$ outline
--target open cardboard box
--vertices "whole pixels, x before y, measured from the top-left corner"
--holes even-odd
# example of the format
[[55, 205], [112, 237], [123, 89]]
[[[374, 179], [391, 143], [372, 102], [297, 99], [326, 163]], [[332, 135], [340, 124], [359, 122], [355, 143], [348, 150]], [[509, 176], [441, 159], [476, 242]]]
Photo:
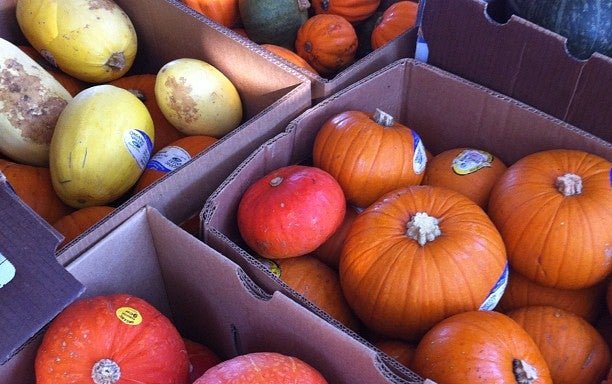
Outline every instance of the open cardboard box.
[[[141, 73], [155, 73], [166, 63], [179, 57], [190, 57], [205, 60], [219, 69], [236, 85], [242, 99], [244, 111], [243, 123], [212, 146], [178, 170], [121, 204], [115, 212], [58, 252], [58, 257], [66, 261], [79, 254], [143, 206], [148, 205], [154, 206], [174, 222], [180, 223], [194, 215], [198, 214], [206, 198], [242, 160], [262, 143], [282, 130], [289, 121], [311, 105], [311, 93], [309, 81], [299, 73], [290, 68], [277, 65], [253, 50], [252, 46], [227, 35], [225, 29], [212, 22], [196, 19], [177, 8], [173, 3], [163, 0], [148, 1], [145, 7], [140, 0], [117, 0], [118, 5], [129, 15], [137, 32], [139, 44], [136, 62], [128, 74]], [[16, 21], [15, 10], [16, 0], [8, 0], [0, 2], [0, 36], [16, 44], [27, 44]]]
[[[243, 41], [269, 60], [283, 66], [292, 67], [310, 80], [313, 103], [317, 103], [332, 94], [397, 60], [407, 57], [414, 57], [417, 32], [416, 28], [411, 28], [382, 47], [358, 59], [352, 64], [331, 78], [326, 78], [299, 67], [280, 57], [270, 52], [264, 48], [239, 34], [227, 28], [227, 34], [231, 35], [238, 39]], [[168, 0], [174, 2], [177, 7], [199, 19], [205, 20], [209, 19], [188, 7], [180, 0]]]
[[468, 146], [485, 150], [497, 156], [508, 166], [527, 154], [542, 150], [557, 148], [571, 148], [584, 150], [612, 160], [612, 144], [515, 100], [435, 67], [412, 59], [403, 59], [346, 88], [311, 108], [289, 124], [285, 132], [268, 141], [247, 158], [211, 195], [202, 210], [202, 240], [244, 268], [258, 284], [270, 291], [277, 289], [309, 308], [313, 305], [271, 273], [258, 260], [242, 239], [237, 228], [236, 215], [238, 204], [244, 192], [251, 184], [271, 171], [292, 164], [311, 164], [311, 154], [315, 137], [323, 123], [334, 115], [349, 110], [360, 110], [372, 113], [379, 108], [391, 114], [400, 122], [410, 127], [420, 135], [425, 147], [435, 155], [446, 149]]
[[[329, 382], [334, 384], [365, 383], [423, 383], [422, 379], [414, 375], [400, 376], [385, 357], [361, 343], [296, 303], [281, 292], [266, 291], [252, 281], [242, 268], [177, 226], [152, 207], [144, 207], [92, 247], [66, 266], [66, 270], [86, 288], [81, 297], [123, 292], [138, 296], [146, 300], [171, 319], [182, 336], [209, 346], [223, 359], [246, 353], [260, 351], [273, 351], [298, 357], [320, 370]], [[0, 383], [29, 384], [34, 383], [34, 358], [45, 329], [4, 365], [0, 367]]]
[[612, 129], [610, 125], [612, 118], [612, 58], [598, 53], [593, 54], [588, 60], [580, 60], [573, 57], [566, 48], [566, 38], [515, 15], [509, 16], [505, 0], [420, 0], [422, 19], [421, 32], [428, 49], [428, 63], [521, 101], [608, 141], [612, 141]]

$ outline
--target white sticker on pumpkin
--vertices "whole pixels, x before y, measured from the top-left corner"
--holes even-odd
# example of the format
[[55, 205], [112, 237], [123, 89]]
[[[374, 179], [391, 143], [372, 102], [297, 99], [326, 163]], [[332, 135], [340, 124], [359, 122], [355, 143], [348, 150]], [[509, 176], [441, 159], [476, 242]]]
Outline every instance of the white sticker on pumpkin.
[[12, 263], [0, 252], [0, 288], [4, 287], [8, 283], [15, 277], [16, 270]]
[[421, 139], [419, 135], [414, 131], [412, 131], [414, 147], [413, 165], [413, 169], [416, 174], [420, 174], [424, 172], [426, 167], [427, 159], [425, 148]]
[[500, 277], [492, 289], [487, 297], [481, 305], [479, 309], [482, 310], [493, 310], [497, 305], [502, 297], [507, 285], [508, 281], [508, 274], [509, 272], [508, 263], [506, 263], [505, 267]]
[[465, 175], [473, 173], [485, 167], [491, 167], [493, 159], [493, 156], [489, 153], [485, 151], [473, 149], [465, 149], [454, 158], [452, 162], [452, 168], [454, 172], [459, 175]]
[[141, 169], [145, 168], [151, 156], [153, 144], [149, 136], [143, 131], [135, 129], [130, 129], [124, 135], [124, 142], [128, 150]]
[[156, 170], [162, 172], [168, 173], [180, 167], [189, 161], [191, 158], [190, 154], [181, 147], [173, 146], [168, 146], [157, 152], [149, 161], [146, 167], [148, 169]]

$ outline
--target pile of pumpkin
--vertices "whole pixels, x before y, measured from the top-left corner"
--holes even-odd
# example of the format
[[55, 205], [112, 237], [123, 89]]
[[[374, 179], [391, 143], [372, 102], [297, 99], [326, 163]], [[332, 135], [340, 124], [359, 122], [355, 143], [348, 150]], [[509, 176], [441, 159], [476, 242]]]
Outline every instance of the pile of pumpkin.
[[261, 45], [273, 53], [298, 66], [326, 78], [331, 78], [362, 57], [386, 44], [414, 26], [416, 22], [418, 3], [414, 1], [380, 0], [195, 0], [181, 0], [189, 7], [218, 23]]
[[284, 166], [253, 182], [240, 198], [236, 219], [243, 246], [261, 259], [281, 281], [337, 320], [419, 374], [442, 384], [469, 383], [511, 383], [600, 384], [610, 372], [610, 314], [612, 310], [612, 214], [611, 161], [581, 150], [553, 149], [532, 153], [507, 166], [500, 158], [483, 148], [456, 148], [430, 155], [417, 132], [379, 109], [374, 114], [351, 110], [332, 116], [322, 126], [315, 137], [311, 162]]
[[[0, 112], [0, 155], [0, 169], [23, 201], [65, 236], [65, 244], [110, 213], [114, 208], [158, 179], [180, 167], [241, 123], [243, 112], [240, 96], [234, 84], [214, 66], [195, 58], [180, 58], [167, 63], [156, 73], [135, 73], [131, 71], [137, 52], [137, 35], [130, 18], [115, 2], [106, 1], [96, 8], [81, 0], [68, 0], [56, 3], [33, 0], [19, 0], [16, 4], [16, 18], [29, 45], [17, 45], [0, 38], [0, 92], [3, 102]], [[56, 25], [59, 33], [50, 34], [45, 25]]]

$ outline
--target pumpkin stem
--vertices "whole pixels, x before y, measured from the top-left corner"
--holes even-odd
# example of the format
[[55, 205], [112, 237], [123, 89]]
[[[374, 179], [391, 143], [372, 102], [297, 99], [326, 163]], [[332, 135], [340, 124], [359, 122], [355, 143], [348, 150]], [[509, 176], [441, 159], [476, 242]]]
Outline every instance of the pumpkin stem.
[[95, 384], [113, 384], [119, 381], [121, 375], [121, 371], [119, 365], [114, 361], [110, 359], [102, 359], [97, 362], [93, 366], [91, 375], [92, 379]]
[[426, 244], [427, 242], [432, 241], [442, 234], [438, 224], [438, 219], [429, 215], [424, 212], [417, 212], [406, 225], [407, 228], [406, 235], [410, 238], [418, 242], [422, 246]]
[[302, 11], [309, 9], [311, 5], [309, 1], [310, 0], [297, 0], [298, 8], [301, 12]]
[[582, 193], [582, 180], [580, 176], [570, 173], [558, 177], [555, 182], [555, 185], [559, 192], [566, 196], [578, 195]]
[[390, 127], [394, 125], [394, 118], [389, 114], [377, 108], [373, 116], [373, 120], [378, 124], [386, 127]]
[[517, 359], [513, 359], [512, 363], [514, 376], [517, 384], [530, 384], [535, 382], [538, 378], [538, 376], [535, 368], [526, 362], [522, 360]]
[[107, 66], [111, 68], [111, 70], [116, 71], [114, 70], [119, 71], [123, 69], [125, 65], [125, 56], [123, 52], [114, 52], [109, 58], [105, 64]]
[[277, 176], [272, 179], [271, 178], [270, 183], [269, 181], [270, 186], [275, 187], [281, 184], [283, 180], [283, 177], [279, 176]]

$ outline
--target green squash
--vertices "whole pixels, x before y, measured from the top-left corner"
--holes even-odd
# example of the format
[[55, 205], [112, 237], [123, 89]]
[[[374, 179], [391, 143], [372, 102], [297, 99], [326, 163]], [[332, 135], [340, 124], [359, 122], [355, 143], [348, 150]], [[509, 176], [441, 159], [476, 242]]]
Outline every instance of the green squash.
[[308, 11], [310, 4], [308, 0], [239, 0], [239, 9], [244, 28], [249, 38], [253, 41], [260, 44], [272, 44], [281, 46], [293, 50], [295, 49], [295, 41], [298, 29], [308, 19]]

